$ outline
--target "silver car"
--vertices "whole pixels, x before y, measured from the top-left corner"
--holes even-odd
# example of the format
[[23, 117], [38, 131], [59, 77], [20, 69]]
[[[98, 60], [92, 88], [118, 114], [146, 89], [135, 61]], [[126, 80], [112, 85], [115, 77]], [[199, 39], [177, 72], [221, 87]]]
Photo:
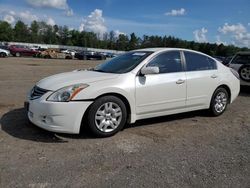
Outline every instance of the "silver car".
[[246, 52], [240, 52], [235, 55], [232, 59], [229, 64], [229, 68], [230, 67], [236, 70], [239, 74], [241, 82], [241, 85], [245, 85], [250, 86], [250, 51]]

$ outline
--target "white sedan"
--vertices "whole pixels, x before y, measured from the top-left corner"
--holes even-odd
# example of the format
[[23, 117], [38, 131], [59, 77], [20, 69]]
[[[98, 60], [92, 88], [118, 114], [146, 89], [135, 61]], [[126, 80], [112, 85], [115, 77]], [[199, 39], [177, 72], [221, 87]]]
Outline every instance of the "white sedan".
[[136, 120], [203, 109], [209, 109], [212, 115], [217, 116], [222, 114], [226, 109], [227, 105], [233, 102], [239, 94], [240, 86], [239, 76], [237, 72], [223, 65], [216, 60], [202, 53], [190, 50], [171, 48], [154, 48], [152, 49], [144, 49], [128, 52], [113, 59], [107, 61], [90, 70], [68, 72], [55, 75], [46, 78], [38, 82], [31, 91], [25, 104], [28, 110], [28, 117], [31, 122], [44, 129], [55, 132], [70, 133], [76, 134], [80, 132], [80, 127], [86, 124], [95, 135], [101, 137], [105, 137], [113, 135], [123, 128], [126, 123], [134, 123]]
[[10, 51], [5, 49], [1, 49], [0, 47], [0, 57], [5, 57], [10, 56]]
[[76, 53], [76, 51], [74, 50], [69, 50], [68, 49], [60, 51], [63, 53], [70, 54], [74, 57]]

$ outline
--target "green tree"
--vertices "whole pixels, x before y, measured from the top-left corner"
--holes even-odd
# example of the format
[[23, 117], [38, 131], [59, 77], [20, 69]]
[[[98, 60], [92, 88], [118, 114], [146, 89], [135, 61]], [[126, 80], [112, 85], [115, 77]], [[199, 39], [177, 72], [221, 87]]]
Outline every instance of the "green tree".
[[129, 45], [129, 50], [132, 50], [137, 48], [138, 44], [137, 45], [138, 41], [138, 39], [135, 34], [136, 33], [132, 33], [130, 36]]
[[30, 38], [30, 33], [28, 29], [27, 25], [26, 25], [21, 21], [20, 20], [15, 24], [14, 31], [14, 38], [16, 42], [28, 42], [28, 38]]
[[4, 21], [0, 21], [0, 41], [7, 41], [5, 42], [12, 41], [13, 39], [13, 31], [11, 26], [8, 22]]
[[117, 41], [116, 42], [116, 50], [118, 50], [125, 51], [129, 49], [129, 40], [127, 35], [121, 34], [120, 34]]
[[39, 38], [38, 34], [39, 28], [39, 23], [38, 25], [37, 21], [34, 20], [31, 24], [30, 28], [31, 32], [31, 37], [30, 42], [34, 42], [35, 43], [39, 42]]

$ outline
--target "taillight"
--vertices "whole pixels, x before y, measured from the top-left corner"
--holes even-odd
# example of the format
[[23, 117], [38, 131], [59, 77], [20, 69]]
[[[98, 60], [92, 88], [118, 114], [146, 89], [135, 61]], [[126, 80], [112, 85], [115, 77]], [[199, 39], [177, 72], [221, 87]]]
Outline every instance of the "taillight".
[[237, 71], [231, 68], [230, 69], [230, 70], [236, 78], [240, 80], [240, 79], [239, 75]]

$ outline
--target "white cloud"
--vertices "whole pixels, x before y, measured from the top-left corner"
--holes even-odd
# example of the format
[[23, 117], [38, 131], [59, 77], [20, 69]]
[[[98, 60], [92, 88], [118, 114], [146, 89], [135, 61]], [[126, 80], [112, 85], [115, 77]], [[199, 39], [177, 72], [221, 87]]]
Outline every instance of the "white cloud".
[[216, 43], [217, 45], [224, 44], [222, 45], [227, 45], [227, 43], [221, 40], [221, 39], [220, 35], [217, 35], [216, 38]]
[[33, 14], [28, 11], [23, 11], [25, 12], [20, 12], [18, 16], [20, 19], [26, 22], [32, 22], [34, 20], [38, 20], [38, 17], [37, 16]]
[[54, 26], [56, 24], [54, 20], [55, 19], [53, 19], [50, 17], [49, 17], [46, 23], [49, 25]]
[[169, 12], [166, 12], [165, 15], [170, 16], [180, 16], [186, 14], [186, 10], [184, 8], [180, 8], [182, 9], [176, 10], [174, 9]]
[[38, 7], [53, 8], [65, 10], [68, 9], [69, 6], [68, 5], [67, 0], [26, 0], [27, 3], [34, 7]]
[[8, 15], [8, 14], [4, 16], [3, 20], [9, 23], [9, 24], [13, 24], [15, 21], [15, 20], [14, 16], [10, 15]]
[[125, 35], [127, 34], [118, 30], [115, 30], [114, 32], [115, 38], [118, 38], [120, 34], [121, 35]]
[[193, 33], [194, 35], [195, 41], [200, 42], [207, 42], [206, 33], [209, 31], [207, 29], [203, 27], [203, 28], [199, 30], [195, 30]]
[[238, 46], [250, 47], [250, 34], [247, 30], [245, 26], [240, 23], [236, 24], [230, 25], [227, 23], [225, 23], [224, 26], [218, 28], [218, 31], [224, 35], [231, 37], [234, 40], [233, 43], [234, 44]]
[[249, 21], [248, 26], [250, 26], [250, 22]]
[[241, 33], [246, 32], [246, 28], [241, 24], [240, 23], [235, 25], [230, 25], [227, 23], [225, 23], [223, 27], [219, 27], [218, 31], [224, 34], [231, 33]]
[[84, 19], [79, 28], [80, 31], [84, 31], [93, 32], [100, 36], [102, 38], [104, 33], [107, 32], [107, 28], [105, 24], [105, 21], [102, 14], [102, 10], [98, 9], [95, 9], [91, 14]]
[[17, 14], [13, 11], [9, 11], [9, 14], [13, 15], [13, 16]]
[[73, 16], [74, 14], [73, 10], [70, 8], [68, 8], [65, 12], [66, 15], [69, 16]]

